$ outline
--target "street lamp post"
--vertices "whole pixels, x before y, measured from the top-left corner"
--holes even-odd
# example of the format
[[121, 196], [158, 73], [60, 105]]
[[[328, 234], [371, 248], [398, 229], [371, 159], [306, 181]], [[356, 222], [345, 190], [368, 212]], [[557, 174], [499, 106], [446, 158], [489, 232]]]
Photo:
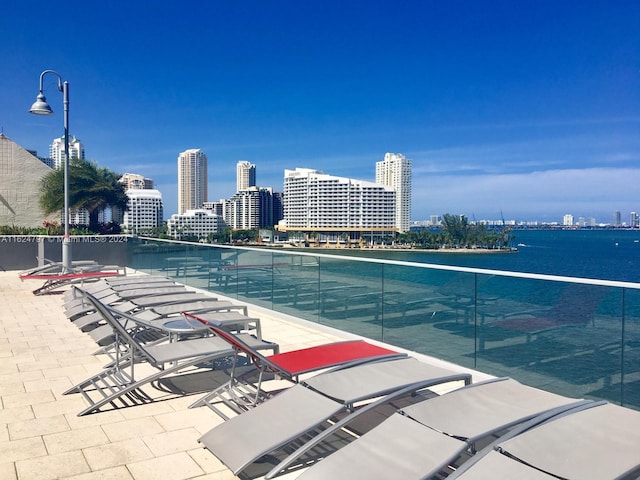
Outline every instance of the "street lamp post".
[[31, 107], [29, 113], [40, 115], [48, 115], [53, 114], [53, 111], [47, 102], [43, 92], [43, 80], [45, 75], [50, 73], [56, 76], [58, 80], [58, 90], [63, 93], [64, 116], [64, 151], [65, 155], [64, 162], [64, 233], [62, 245], [62, 263], [64, 271], [70, 271], [72, 263], [71, 250], [71, 245], [69, 231], [70, 214], [69, 203], [69, 82], [63, 82], [60, 74], [52, 70], [44, 70], [40, 76], [40, 84], [39, 93], [36, 100]]

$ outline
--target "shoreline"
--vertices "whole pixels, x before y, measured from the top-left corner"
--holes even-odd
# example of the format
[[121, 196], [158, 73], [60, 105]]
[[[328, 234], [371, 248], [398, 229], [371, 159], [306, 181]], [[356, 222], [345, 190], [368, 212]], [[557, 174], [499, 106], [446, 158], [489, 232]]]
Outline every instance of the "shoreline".
[[502, 254], [517, 253], [518, 249], [514, 247], [507, 249], [468, 248], [441, 248], [435, 249], [413, 248], [375, 247], [354, 248], [338, 247], [328, 247], [324, 246], [312, 247], [310, 246], [300, 247], [289, 245], [280, 248], [294, 250], [307, 250], [327, 252], [333, 251], [348, 252], [369, 252], [373, 251], [392, 252], [438, 253], [447, 254]]

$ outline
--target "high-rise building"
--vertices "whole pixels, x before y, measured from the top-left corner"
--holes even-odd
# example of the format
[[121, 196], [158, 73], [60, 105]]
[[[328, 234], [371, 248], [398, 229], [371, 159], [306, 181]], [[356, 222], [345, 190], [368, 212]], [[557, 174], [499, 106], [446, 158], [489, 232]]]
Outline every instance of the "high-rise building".
[[383, 161], [376, 162], [376, 183], [395, 188], [396, 197], [395, 212], [395, 226], [400, 233], [409, 231], [410, 227], [411, 209], [411, 193], [412, 161], [401, 154], [386, 153]]
[[621, 212], [619, 211], [615, 211], [613, 217], [613, 222], [614, 226], [621, 226], [622, 222]]
[[254, 186], [238, 192], [225, 203], [224, 210], [224, 219], [228, 226], [234, 229], [250, 229], [267, 227], [271, 228], [282, 219], [281, 198], [281, 194], [274, 192], [271, 187], [258, 187]]
[[202, 204], [208, 200], [208, 192], [207, 156], [201, 149], [189, 149], [179, 154], [178, 161], [178, 213], [182, 214], [189, 210], [193, 210], [202, 208]]
[[127, 189], [126, 194], [128, 198], [127, 205], [127, 209], [124, 213], [124, 219], [123, 224], [126, 228], [127, 233], [137, 234], [146, 232], [162, 226], [163, 218], [163, 206], [162, 195], [160, 191], [153, 189]]
[[574, 219], [573, 215], [569, 214], [565, 214], [563, 218], [563, 226], [573, 226], [574, 224]]
[[237, 164], [237, 192], [240, 192], [256, 186], [256, 166], [247, 161], [239, 161]]
[[[52, 159], [54, 168], [60, 168], [63, 164], [65, 158], [64, 137], [55, 138], [50, 146], [50, 158]], [[69, 137], [69, 157], [72, 158], [85, 159], [85, 152], [83, 144], [74, 136]]]
[[119, 179], [119, 183], [124, 184], [125, 190], [136, 189], [154, 189], [154, 183], [152, 179], [148, 178], [138, 174], [126, 173]]
[[636, 212], [631, 212], [630, 215], [630, 223], [629, 227], [636, 228], [640, 227], [640, 215]]
[[317, 170], [298, 168], [294, 170], [285, 170], [284, 185], [284, 218], [279, 227], [280, 229], [322, 233], [348, 234], [354, 232], [383, 236], [395, 232], [395, 208], [396, 192], [394, 188], [376, 183], [328, 175]]

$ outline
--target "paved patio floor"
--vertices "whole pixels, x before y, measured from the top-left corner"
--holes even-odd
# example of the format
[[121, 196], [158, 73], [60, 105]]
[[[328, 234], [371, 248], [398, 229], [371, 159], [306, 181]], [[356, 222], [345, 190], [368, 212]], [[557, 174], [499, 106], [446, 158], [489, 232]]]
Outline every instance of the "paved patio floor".
[[[80, 395], [62, 395], [63, 391], [101, 369], [107, 357], [95, 356], [96, 344], [69, 321], [63, 313], [63, 296], [59, 294], [34, 296], [31, 291], [39, 285], [38, 281], [19, 281], [18, 272], [0, 272], [0, 480], [95, 479], [175, 480], [184, 479], [229, 479], [237, 478], [197, 442], [198, 438], [222, 420], [207, 408], [187, 409], [208, 387], [212, 379], [199, 378], [197, 374], [183, 380], [182, 390], [192, 388], [193, 395], [179, 395], [171, 392], [171, 388], [156, 390], [147, 384], [144, 391], [152, 394], [154, 401], [149, 404], [98, 412], [80, 418], [76, 414], [87, 405]], [[249, 307], [249, 315], [260, 315], [264, 338], [278, 342], [283, 352], [345, 338], [338, 332], [317, 328], [305, 322], [298, 322]]]

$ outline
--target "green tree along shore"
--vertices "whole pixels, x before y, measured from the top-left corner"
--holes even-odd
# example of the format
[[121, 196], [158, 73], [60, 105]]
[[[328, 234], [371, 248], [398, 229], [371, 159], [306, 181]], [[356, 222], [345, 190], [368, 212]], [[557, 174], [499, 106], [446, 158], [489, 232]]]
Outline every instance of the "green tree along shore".
[[453, 249], [472, 248], [478, 248], [494, 250], [510, 250], [514, 237], [512, 228], [503, 226], [499, 229], [489, 229], [487, 225], [482, 223], [470, 224], [465, 216], [461, 215], [444, 214], [442, 218], [442, 227], [436, 231], [431, 230], [411, 231], [399, 235], [397, 243], [403, 244], [413, 248], [430, 249], [436, 249], [449, 248]]

